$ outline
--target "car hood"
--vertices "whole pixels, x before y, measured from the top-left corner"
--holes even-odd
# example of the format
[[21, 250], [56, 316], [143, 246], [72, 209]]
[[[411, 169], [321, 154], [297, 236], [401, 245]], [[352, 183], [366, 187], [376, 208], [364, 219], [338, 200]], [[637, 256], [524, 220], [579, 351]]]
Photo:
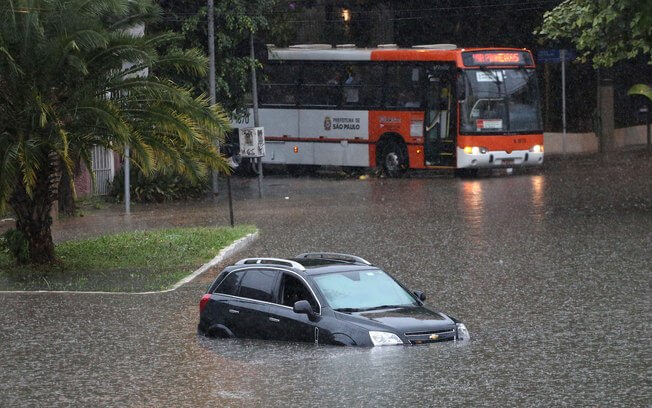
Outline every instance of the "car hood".
[[424, 307], [400, 307], [398, 308], [389, 308], [380, 310], [346, 313], [336, 313], [337, 318], [343, 320], [358, 324], [372, 330], [385, 330], [389, 329], [402, 334], [413, 332], [421, 332], [442, 330], [455, 327], [455, 323], [452, 319], [445, 315], [431, 310]]

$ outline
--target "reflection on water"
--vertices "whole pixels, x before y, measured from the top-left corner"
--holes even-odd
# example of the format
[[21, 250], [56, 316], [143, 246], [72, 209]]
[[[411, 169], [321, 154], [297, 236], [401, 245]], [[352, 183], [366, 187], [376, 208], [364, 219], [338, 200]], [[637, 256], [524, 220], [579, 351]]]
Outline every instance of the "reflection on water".
[[465, 181], [461, 182], [461, 196], [459, 202], [460, 208], [468, 221], [471, 224], [481, 225], [484, 220], [485, 204], [485, 198], [483, 192], [483, 181], [479, 180], [474, 180], [472, 181]]
[[544, 197], [545, 179], [543, 175], [533, 175], [529, 177], [531, 181], [531, 186], [533, 213], [534, 217], [536, 221], [542, 221], [545, 214]]

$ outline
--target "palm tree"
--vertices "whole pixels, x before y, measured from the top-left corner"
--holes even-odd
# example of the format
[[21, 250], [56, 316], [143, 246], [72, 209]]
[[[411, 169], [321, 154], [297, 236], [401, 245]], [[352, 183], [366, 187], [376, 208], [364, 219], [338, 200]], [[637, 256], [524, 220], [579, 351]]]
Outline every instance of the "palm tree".
[[[74, 166], [73, 157], [79, 157], [86, 167], [91, 168], [90, 152], [93, 145], [101, 145], [122, 153], [124, 145], [130, 145], [132, 161], [145, 173], [161, 167], [170, 167], [192, 178], [212, 169], [228, 172], [227, 163], [216, 149], [215, 143], [229, 128], [227, 116], [218, 106], [211, 106], [204, 95], [194, 97], [191, 89], [184, 89], [155, 74], [173, 68], [179, 75], [205, 75], [206, 58], [197, 50], [182, 50], [168, 46], [178, 39], [172, 33], [138, 36], [131, 35], [130, 28], [157, 20], [159, 9], [148, 0], [0, 0], [0, 208], [8, 203], [16, 215], [16, 225], [29, 244], [29, 262], [48, 263], [55, 260], [51, 231], [50, 211], [57, 196], [58, 182], [63, 172], [71, 176]], [[163, 53], [157, 50], [173, 50]]]

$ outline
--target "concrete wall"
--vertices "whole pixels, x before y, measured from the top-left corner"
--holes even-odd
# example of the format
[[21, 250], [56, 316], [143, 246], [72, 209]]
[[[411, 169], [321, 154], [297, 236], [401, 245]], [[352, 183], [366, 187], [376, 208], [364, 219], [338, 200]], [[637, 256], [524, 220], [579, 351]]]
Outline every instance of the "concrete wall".
[[[585, 153], [594, 153], [598, 152], [598, 139], [593, 132], [589, 133], [567, 133], [566, 146], [566, 152], [578, 154]], [[631, 145], [643, 144], [647, 143], [646, 126], [642, 125], [628, 128], [615, 129], [614, 134], [613, 147], [620, 148]], [[544, 133], [544, 145], [546, 154], [559, 154], [563, 153], [562, 133]]]

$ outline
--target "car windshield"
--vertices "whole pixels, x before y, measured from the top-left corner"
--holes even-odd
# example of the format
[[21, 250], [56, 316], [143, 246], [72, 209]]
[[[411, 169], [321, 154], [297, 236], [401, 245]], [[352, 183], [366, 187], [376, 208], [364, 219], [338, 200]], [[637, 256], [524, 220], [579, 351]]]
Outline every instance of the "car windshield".
[[463, 71], [460, 85], [465, 91], [465, 99], [460, 101], [461, 113], [461, 133], [519, 133], [540, 132], [542, 127], [539, 112], [538, 89], [534, 69], [474, 69]]
[[418, 305], [417, 301], [390, 276], [379, 270], [356, 271], [318, 275], [314, 277], [315, 282], [332, 308], [341, 311], [358, 311], [375, 309], [383, 307], [396, 306], [409, 307]]

